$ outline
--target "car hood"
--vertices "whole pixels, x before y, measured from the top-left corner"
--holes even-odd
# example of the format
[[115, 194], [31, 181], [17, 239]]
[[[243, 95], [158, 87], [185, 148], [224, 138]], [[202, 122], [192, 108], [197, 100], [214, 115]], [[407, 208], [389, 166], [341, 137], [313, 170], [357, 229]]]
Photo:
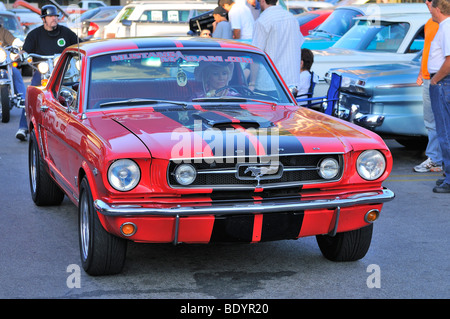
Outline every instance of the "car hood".
[[[342, 68], [329, 69], [331, 70], [329, 71], [344, 75], [352, 75], [360, 79], [367, 79], [381, 77], [392, 76], [394, 77], [409, 74], [406, 76], [410, 76], [412, 74], [417, 75], [420, 67], [420, 62], [412, 62], [410, 63], [382, 64], [376, 65]], [[416, 77], [415, 75], [412, 80], [415, 81]]]
[[[98, 127], [105, 127], [104, 121], [113, 121], [120, 125], [125, 130], [121, 139], [127, 144], [122, 147], [131, 148], [133, 137], [139, 139], [146, 147], [154, 158], [166, 159], [199, 157], [220, 156], [285, 154], [302, 153], [347, 152], [353, 149], [362, 149], [372, 144], [378, 148], [382, 142], [378, 135], [347, 122], [304, 108], [292, 107], [276, 107], [266, 106], [247, 107], [234, 106], [207, 108], [154, 109], [150, 111], [146, 109], [134, 110], [132, 117], [127, 110], [116, 111], [90, 118], [91, 124], [94, 130]], [[117, 140], [117, 130], [97, 130], [104, 140], [109, 141], [113, 139]], [[115, 147], [121, 147], [117, 142]]]
[[314, 50], [314, 62], [312, 68], [312, 70], [322, 79], [327, 71], [334, 66], [338, 65], [342, 67], [348, 67], [363, 66], [381, 64], [387, 64], [409, 62], [416, 56], [416, 53], [405, 53], [373, 52], [360, 51], [336, 48], [331, 47], [331, 48], [324, 50]]

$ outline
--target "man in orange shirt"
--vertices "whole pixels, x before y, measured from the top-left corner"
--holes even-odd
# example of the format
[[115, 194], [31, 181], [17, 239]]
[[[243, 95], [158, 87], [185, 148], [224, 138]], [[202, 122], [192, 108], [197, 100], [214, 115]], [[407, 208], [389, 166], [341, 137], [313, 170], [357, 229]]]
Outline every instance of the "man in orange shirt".
[[[428, 133], [428, 144], [425, 152], [427, 159], [419, 165], [414, 167], [414, 171], [419, 173], [434, 172], [442, 172], [442, 154], [436, 131], [436, 126], [434, 116], [431, 107], [431, 103], [429, 94], [430, 76], [427, 68], [428, 64], [428, 58], [431, 42], [434, 38], [439, 26], [439, 24], [435, 22], [430, 18], [424, 28], [425, 35], [424, 46], [422, 56], [421, 69], [417, 79], [417, 84], [420, 85], [423, 83], [423, 107], [424, 123]], [[432, 0], [425, 0], [426, 5], [430, 11]]]

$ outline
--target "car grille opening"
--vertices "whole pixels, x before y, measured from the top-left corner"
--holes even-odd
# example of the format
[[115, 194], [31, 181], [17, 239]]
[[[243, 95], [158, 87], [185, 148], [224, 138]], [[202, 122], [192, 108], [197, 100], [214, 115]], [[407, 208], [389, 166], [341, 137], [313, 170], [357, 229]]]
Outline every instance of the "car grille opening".
[[[202, 159], [198, 158], [194, 159], [170, 160], [167, 173], [168, 184], [173, 188], [199, 188], [228, 189], [232, 190], [241, 189], [254, 189], [255, 187], [274, 188], [299, 186], [305, 184], [332, 182], [338, 181], [342, 177], [343, 167], [343, 158], [342, 154], [296, 154], [292, 155], [281, 155], [274, 160], [270, 161], [266, 158], [260, 156], [256, 162], [254, 158], [228, 158]], [[195, 168], [197, 174], [193, 183], [185, 186], [178, 183], [174, 173], [178, 165], [185, 164], [186, 162]], [[339, 173], [335, 178], [329, 179], [324, 179], [319, 175], [318, 170], [320, 162], [326, 158], [332, 158], [338, 161], [339, 165]]]

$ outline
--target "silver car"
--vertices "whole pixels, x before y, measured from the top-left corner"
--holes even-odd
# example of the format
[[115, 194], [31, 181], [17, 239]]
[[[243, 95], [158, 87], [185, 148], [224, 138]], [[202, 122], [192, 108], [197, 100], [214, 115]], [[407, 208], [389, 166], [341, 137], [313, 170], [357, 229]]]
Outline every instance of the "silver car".
[[412, 61], [394, 64], [382, 64], [358, 67], [340, 68], [331, 69], [325, 77], [329, 79], [332, 72], [342, 75], [342, 82], [338, 112], [340, 117], [373, 131], [385, 138], [394, 138], [401, 144], [406, 146], [423, 147], [427, 141], [427, 132], [424, 125], [423, 116], [422, 88], [416, 82], [420, 67], [421, 52], [419, 52]]

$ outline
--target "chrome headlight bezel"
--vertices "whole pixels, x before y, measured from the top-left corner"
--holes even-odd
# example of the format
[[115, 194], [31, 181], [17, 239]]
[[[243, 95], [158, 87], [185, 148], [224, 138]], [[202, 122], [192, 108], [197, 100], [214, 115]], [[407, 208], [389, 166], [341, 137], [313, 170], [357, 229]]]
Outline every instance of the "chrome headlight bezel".
[[139, 165], [134, 161], [130, 159], [120, 159], [113, 162], [108, 169], [107, 176], [109, 184], [116, 190], [123, 192], [129, 191], [135, 188], [139, 184], [141, 176], [141, 171]]
[[376, 150], [366, 150], [361, 153], [358, 157], [356, 163], [356, 167], [357, 171], [361, 178], [366, 180], [371, 181], [375, 180], [381, 177], [384, 173], [386, 169], [386, 160], [384, 156], [380, 151]]
[[176, 167], [174, 171], [174, 176], [176, 181], [181, 185], [186, 186], [190, 185], [195, 181], [197, 174], [197, 172], [194, 166], [190, 164], [181, 164]]
[[340, 167], [339, 163], [336, 159], [332, 158], [324, 158], [320, 163], [318, 168], [318, 172], [320, 176], [324, 179], [328, 180], [336, 178], [339, 175], [340, 171]]

